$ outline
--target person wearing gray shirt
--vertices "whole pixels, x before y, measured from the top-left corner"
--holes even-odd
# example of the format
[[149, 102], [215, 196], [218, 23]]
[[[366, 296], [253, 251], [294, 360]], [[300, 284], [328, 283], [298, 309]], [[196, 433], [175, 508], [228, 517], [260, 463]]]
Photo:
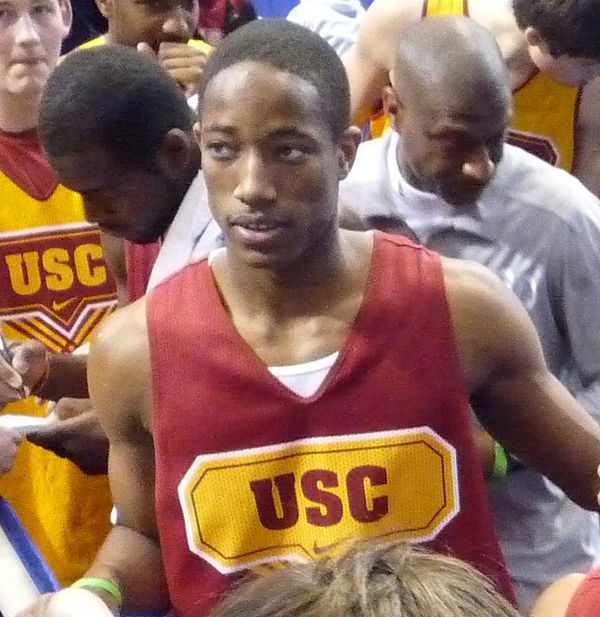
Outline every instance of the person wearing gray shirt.
[[[476, 261], [492, 269], [518, 296], [536, 325], [550, 370], [598, 421], [600, 416], [600, 203], [576, 178], [503, 141], [504, 130], [510, 120], [510, 94], [499, 52], [486, 36], [458, 18], [427, 18], [400, 44], [391, 86], [384, 93], [384, 104], [392, 125], [382, 138], [361, 144], [351, 173], [340, 185], [341, 225], [363, 228], [382, 227], [389, 231], [408, 226], [420, 242], [446, 256]], [[588, 570], [599, 553], [598, 517], [579, 508], [545, 477], [523, 466], [500, 481], [489, 482], [489, 498], [497, 532], [522, 610], [526, 611], [542, 588], [563, 573]]]

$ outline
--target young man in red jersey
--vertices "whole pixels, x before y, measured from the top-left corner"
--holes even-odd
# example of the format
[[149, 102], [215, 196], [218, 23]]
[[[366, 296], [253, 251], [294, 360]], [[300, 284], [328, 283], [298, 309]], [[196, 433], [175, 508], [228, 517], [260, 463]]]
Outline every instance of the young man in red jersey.
[[[209, 58], [202, 81], [200, 119], [197, 129], [210, 208], [225, 237], [225, 247], [167, 279], [143, 299], [117, 312], [93, 342], [89, 359], [90, 394], [110, 442], [110, 477], [119, 520], [80, 586], [104, 600], [116, 614], [174, 611], [185, 617], [204, 617], [234, 575], [278, 561], [316, 558], [343, 550], [347, 540], [356, 536], [406, 538], [464, 558], [489, 575], [509, 599], [512, 591], [490, 518], [483, 480], [472, 437], [470, 401], [487, 429], [510, 450], [545, 473], [585, 508], [598, 509], [600, 430], [548, 371], [533, 326], [515, 297], [483, 267], [438, 256], [399, 237], [339, 230], [337, 216], [338, 183], [349, 173], [360, 132], [349, 124], [348, 84], [338, 55], [317, 35], [285, 20], [260, 20], [228, 36]], [[44, 615], [49, 597], [42, 598], [27, 615]]]

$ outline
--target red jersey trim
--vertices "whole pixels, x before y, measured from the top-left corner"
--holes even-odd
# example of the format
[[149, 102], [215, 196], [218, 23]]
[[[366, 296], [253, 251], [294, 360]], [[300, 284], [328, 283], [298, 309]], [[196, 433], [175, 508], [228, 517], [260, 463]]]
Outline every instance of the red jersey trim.
[[0, 131], [0, 170], [16, 185], [32, 198], [38, 201], [44, 201], [50, 198], [59, 184], [49, 164], [43, 156], [36, 129], [19, 134], [12, 134]]

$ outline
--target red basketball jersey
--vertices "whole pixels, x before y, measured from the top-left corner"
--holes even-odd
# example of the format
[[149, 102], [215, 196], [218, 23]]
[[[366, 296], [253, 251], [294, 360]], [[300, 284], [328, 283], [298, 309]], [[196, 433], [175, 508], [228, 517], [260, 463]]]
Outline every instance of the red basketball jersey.
[[434, 548], [469, 561], [492, 578], [507, 597], [513, 598], [511, 585], [492, 526], [480, 464], [474, 450], [468, 397], [455, 350], [439, 256], [402, 238], [376, 233], [371, 268], [362, 306], [335, 363], [318, 392], [307, 398], [294, 394], [276, 379], [237, 333], [221, 303], [207, 261], [192, 264], [152, 291], [147, 297], [147, 315], [152, 361], [154, 400], [154, 436], [156, 455], [156, 500], [160, 539], [173, 607], [185, 617], [205, 616], [230, 577], [244, 570], [286, 560], [306, 560], [345, 550], [349, 539], [359, 536], [427, 542]]

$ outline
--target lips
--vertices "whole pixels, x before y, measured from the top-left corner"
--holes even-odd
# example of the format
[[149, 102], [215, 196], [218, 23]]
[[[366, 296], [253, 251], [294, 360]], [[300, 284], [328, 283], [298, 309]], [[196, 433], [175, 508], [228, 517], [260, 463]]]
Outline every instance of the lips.
[[230, 224], [233, 226], [237, 226], [256, 231], [266, 231], [287, 226], [285, 221], [279, 217], [267, 216], [262, 213], [258, 215], [239, 215], [230, 219]]
[[251, 222], [243, 224], [236, 224], [239, 226], [252, 231], [269, 231], [280, 227], [281, 226], [273, 222]]
[[261, 249], [266, 249], [280, 239], [287, 226], [285, 222], [279, 219], [271, 217], [237, 216], [229, 222], [233, 233], [241, 242], [250, 248]]
[[12, 61], [12, 65], [36, 65], [44, 62], [44, 58], [40, 57], [27, 57], [23, 58], [17, 58]]

